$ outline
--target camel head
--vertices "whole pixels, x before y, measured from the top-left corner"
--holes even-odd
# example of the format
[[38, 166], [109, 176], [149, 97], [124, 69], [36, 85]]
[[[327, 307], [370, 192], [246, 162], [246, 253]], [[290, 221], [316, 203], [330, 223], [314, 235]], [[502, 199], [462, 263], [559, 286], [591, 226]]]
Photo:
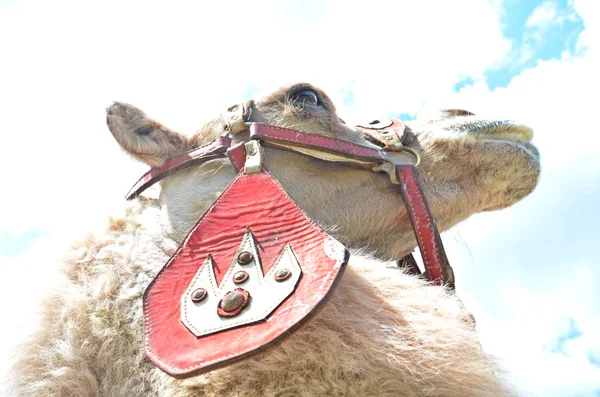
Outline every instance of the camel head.
[[[429, 204], [440, 230], [444, 230], [475, 213], [508, 207], [532, 192], [538, 180], [540, 169], [538, 152], [531, 142], [532, 132], [530, 128], [510, 121], [482, 119], [465, 110], [452, 109], [442, 111], [427, 119], [408, 122], [406, 144], [421, 154], [422, 162], [418, 169]], [[365, 248], [381, 259], [398, 259], [412, 250], [416, 243], [398, 187], [391, 183], [387, 175], [324, 161], [303, 155], [276, 149], [265, 149], [267, 167], [298, 205], [311, 218], [348, 246]], [[337, 116], [335, 106], [324, 92], [308, 84], [296, 84], [278, 90], [249, 104], [253, 108], [249, 120], [333, 137], [368, 146], [376, 147]], [[222, 119], [209, 120], [194, 136], [187, 136], [173, 131], [153, 120], [131, 105], [116, 103], [107, 109], [107, 122], [110, 130], [123, 149], [135, 158], [151, 166], [161, 165], [165, 160], [208, 142], [223, 133]], [[173, 238], [180, 241], [200, 216], [234, 177], [236, 173], [228, 160], [215, 160], [178, 172], [163, 181], [159, 200]], [[248, 140], [248, 132], [242, 131], [234, 135], [234, 141]]]

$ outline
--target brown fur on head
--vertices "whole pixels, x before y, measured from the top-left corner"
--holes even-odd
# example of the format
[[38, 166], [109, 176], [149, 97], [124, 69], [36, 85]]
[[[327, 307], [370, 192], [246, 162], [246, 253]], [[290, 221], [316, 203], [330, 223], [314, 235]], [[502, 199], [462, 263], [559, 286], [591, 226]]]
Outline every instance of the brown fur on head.
[[124, 103], [114, 102], [107, 110], [107, 124], [112, 134], [125, 151], [138, 160], [152, 166], [159, 166], [167, 159], [182, 153], [192, 148], [189, 139], [183, 135], [169, 129], [158, 122], [151, 119], [143, 112], [134, 106]]
[[[476, 212], [507, 207], [530, 193], [536, 185], [539, 174], [539, 158], [537, 150], [530, 142], [532, 134], [530, 128], [506, 121], [482, 120], [466, 110], [448, 109], [429, 119], [408, 122], [409, 129], [406, 144], [420, 152], [424, 162], [419, 170], [430, 206], [440, 228], [444, 230]], [[267, 167], [280, 181], [294, 200], [316, 221], [329, 229], [346, 244], [367, 248], [382, 259], [399, 258], [414, 248], [415, 243], [398, 189], [384, 175], [335, 164], [279, 150], [267, 150]], [[369, 146], [373, 146], [365, 138], [338, 118], [333, 104], [326, 94], [311, 85], [302, 83], [280, 89], [254, 103], [251, 121], [265, 123], [333, 137]], [[207, 141], [222, 133], [222, 123], [217, 119], [208, 123], [193, 137], [189, 139], [164, 127], [148, 118], [140, 111], [128, 105], [116, 104], [108, 109], [109, 128], [124, 149], [134, 156], [150, 165], [160, 164], [166, 159]], [[223, 161], [195, 170], [180, 172], [163, 183], [162, 200], [173, 210], [170, 214], [177, 234], [185, 233], [216, 195], [233, 177], [233, 170]], [[247, 132], [235, 135], [238, 140], [247, 139]]]

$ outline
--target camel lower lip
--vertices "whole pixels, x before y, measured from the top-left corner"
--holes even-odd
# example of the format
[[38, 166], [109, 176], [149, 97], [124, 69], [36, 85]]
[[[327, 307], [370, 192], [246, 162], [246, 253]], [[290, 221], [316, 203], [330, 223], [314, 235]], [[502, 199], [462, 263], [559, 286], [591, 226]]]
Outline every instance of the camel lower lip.
[[483, 141], [503, 143], [504, 148], [508, 145], [531, 158], [536, 162], [539, 162], [539, 152], [535, 145], [534, 146], [531, 142], [524, 139], [512, 139], [504, 138], [498, 136], [494, 137], [482, 137], [478, 139]]
[[460, 125], [459, 129], [477, 138], [485, 139], [530, 142], [533, 137], [533, 132], [531, 128], [513, 121], [507, 120], [502, 121], [483, 121]]

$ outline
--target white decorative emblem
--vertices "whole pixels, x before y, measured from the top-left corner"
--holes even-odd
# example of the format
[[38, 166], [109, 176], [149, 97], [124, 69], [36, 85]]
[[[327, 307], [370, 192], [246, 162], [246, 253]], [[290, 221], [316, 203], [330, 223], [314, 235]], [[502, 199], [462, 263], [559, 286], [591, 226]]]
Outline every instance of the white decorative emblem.
[[209, 255], [199, 269], [181, 298], [181, 320], [189, 330], [197, 336], [201, 336], [266, 319], [294, 290], [300, 278], [302, 271], [291, 245], [286, 244], [275, 263], [266, 275], [264, 275], [252, 233], [248, 228], [231, 265], [222, 279], [221, 285], [217, 285], [212, 257]]

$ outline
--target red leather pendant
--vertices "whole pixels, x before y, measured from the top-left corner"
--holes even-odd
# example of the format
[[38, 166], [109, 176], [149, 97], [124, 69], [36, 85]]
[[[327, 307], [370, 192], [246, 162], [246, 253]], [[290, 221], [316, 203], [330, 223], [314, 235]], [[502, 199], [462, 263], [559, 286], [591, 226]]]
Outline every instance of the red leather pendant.
[[294, 203], [268, 171], [247, 175], [241, 172], [194, 226], [178, 249], [148, 287], [144, 295], [145, 350], [147, 355], [159, 368], [173, 376], [184, 376], [207, 371], [252, 354], [286, 336], [308, 318], [330, 293], [342, 274], [349, 256], [343, 245], [328, 235], [308, 218]]

